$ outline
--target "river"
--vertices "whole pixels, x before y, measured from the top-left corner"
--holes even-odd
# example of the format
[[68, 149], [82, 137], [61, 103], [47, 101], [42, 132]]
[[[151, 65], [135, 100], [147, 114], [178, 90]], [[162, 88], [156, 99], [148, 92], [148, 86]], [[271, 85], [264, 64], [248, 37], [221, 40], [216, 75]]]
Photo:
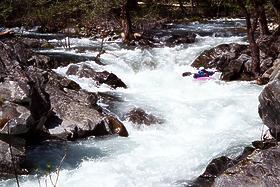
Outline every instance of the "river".
[[[98, 187], [113, 186], [123, 187], [132, 186], [181, 186], [203, 173], [206, 166], [213, 158], [223, 155], [234, 157], [238, 155], [246, 145], [250, 145], [251, 141], [260, 139], [262, 127], [262, 122], [258, 115], [258, 96], [263, 88], [250, 82], [226, 82], [218, 80], [219, 74], [215, 74], [216, 79], [207, 81], [197, 81], [190, 77], [182, 77], [182, 73], [186, 71], [197, 71], [189, 65], [203, 51], [223, 43], [245, 43], [243, 35], [228, 34], [230, 29], [244, 25], [244, 20], [225, 20], [221, 19], [204, 23], [197, 23], [176, 25], [171, 29], [189, 30], [204, 34], [198, 35], [194, 44], [180, 45], [169, 47], [125, 49], [115, 42], [105, 42], [106, 53], [101, 56], [101, 60], [107, 66], [100, 66], [91, 61], [81, 62], [80, 65], [84, 63], [99, 70], [106, 70], [114, 73], [128, 85], [127, 89], [120, 88], [113, 90], [105, 86], [97, 87], [91, 79], [69, 76], [69, 78], [79, 83], [84, 90], [106, 92], [116, 96], [119, 100], [112, 103], [99, 103], [103, 106], [120, 116], [133, 107], [139, 107], [150, 113], [163, 119], [165, 123], [137, 128], [130, 121], [123, 121], [129, 133], [129, 138], [119, 137], [91, 138], [87, 140], [67, 144], [67, 155], [58, 179], [58, 187], [94, 186]], [[59, 145], [48, 144], [37, 148], [32, 151], [32, 159], [36, 161], [40, 167], [49, 163], [54, 164], [63, 156], [63, 151]], [[100, 41], [85, 39], [71, 38], [71, 47], [92, 47], [100, 45]], [[20, 178], [21, 186], [31, 187], [40, 185], [35, 175]], [[66, 50], [62, 48], [56, 48], [49, 52], [55, 52], [74, 53], [79, 55], [75, 50]], [[0, 186], [16, 186], [13, 179], [0, 182]], [[60, 67], [55, 70], [64, 76], [68, 67]], [[90, 51], [85, 51], [81, 55], [96, 56]], [[45, 178], [39, 177], [41, 185], [45, 187]], [[47, 176], [48, 187], [52, 185]], [[52, 173], [54, 179], [56, 174]], [[52, 43], [58, 40], [51, 40]]]

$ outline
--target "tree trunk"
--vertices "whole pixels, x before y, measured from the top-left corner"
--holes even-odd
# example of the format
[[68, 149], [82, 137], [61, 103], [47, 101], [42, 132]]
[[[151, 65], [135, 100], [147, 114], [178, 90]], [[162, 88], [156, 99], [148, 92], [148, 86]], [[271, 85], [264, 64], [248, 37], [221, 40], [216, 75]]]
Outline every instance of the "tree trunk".
[[[249, 44], [250, 49], [252, 58], [252, 62], [253, 66], [252, 70], [255, 77], [258, 77], [260, 73], [260, 53], [258, 45], [256, 43], [254, 34], [257, 26], [257, 21], [259, 17], [258, 13], [259, 12], [255, 11], [255, 17], [252, 24], [251, 20], [251, 16], [249, 12], [245, 6], [243, 2], [243, 0], [239, 0], [237, 1], [242, 10], [245, 15], [246, 21], [247, 33]], [[251, 0], [253, 1], [255, 0]]]
[[187, 11], [184, 6], [182, 0], [178, 0], [178, 1], [180, 8], [181, 9], [183, 14], [186, 15], [187, 15]]
[[133, 36], [132, 25], [130, 15], [128, 7], [128, 1], [130, 0], [128, 0], [124, 2], [121, 8], [121, 15], [123, 31], [123, 39], [125, 43], [128, 43], [135, 38]]
[[267, 22], [267, 20], [264, 7], [262, 5], [260, 8], [260, 16], [259, 21], [260, 23], [261, 35], [269, 35], [270, 33]]
[[258, 12], [259, 16], [260, 30], [261, 35], [268, 35], [270, 34], [267, 22], [267, 20], [264, 7], [265, 3], [264, 0], [254, 0], [253, 2], [255, 11]]
[[270, 0], [270, 1], [272, 5], [278, 20], [277, 19], [279, 26], [280, 24], [280, 1], [278, 0]]
[[193, 14], [194, 10], [194, 1], [192, 0], [190, 0], [191, 8], [191, 14]]
[[138, 8], [138, 0], [127, 0], [128, 8], [128, 10], [131, 10], [129, 11], [133, 10], [137, 10]]

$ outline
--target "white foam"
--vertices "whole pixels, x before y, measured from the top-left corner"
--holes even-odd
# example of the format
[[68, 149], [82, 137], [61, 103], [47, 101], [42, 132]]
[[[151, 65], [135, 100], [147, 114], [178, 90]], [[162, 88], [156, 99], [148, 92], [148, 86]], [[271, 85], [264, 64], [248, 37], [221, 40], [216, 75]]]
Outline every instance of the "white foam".
[[[179, 46], [172, 48], [137, 49], [133, 50], [120, 49], [112, 46], [110, 53], [102, 55], [102, 60], [108, 65], [100, 68], [115, 73], [128, 85], [128, 89], [120, 89], [116, 91], [123, 94], [125, 103], [119, 107], [124, 110], [128, 104], [144, 108], [148, 111], [164, 118], [164, 124], [136, 129], [131, 122], [123, 121], [131, 135], [127, 138], [118, 137], [97, 141], [93, 139], [80, 146], [97, 147], [105, 156], [96, 159], [93, 152], [92, 159], [82, 161], [78, 168], [71, 170], [63, 170], [59, 176], [58, 186], [74, 187], [79, 186], [125, 186], [177, 186], [179, 180], [190, 180], [201, 174], [209, 161], [215, 157], [222, 154], [232, 155], [237, 153], [236, 148], [240, 151], [242, 147], [259, 138], [261, 133], [261, 122], [257, 112], [258, 102], [257, 98], [262, 88], [249, 82], [233, 82], [227, 83], [219, 80], [201, 81], [196, 81], [189, 77], [182, 77], [181, 74], [186, 71], [196, 71], [190, 65], [195, 58], [203, 51], [222, 43], [241, 42], [242, 38], [236, 37], [226, 38], [198, 37], [198, 42], [187, 47]], [[69, 77], [78, 82], [85, 89], [92, 91], [113, 91], [106, 87], [94, 88], [94, 83], [87, 79], [83, 79], [73, 76]], [[23, 186], [39, 186], [35, 179], [29, 177], [22, 182]], [[58, 72], [65, 74], [67, 68], [58, 68]], [[10, 185], [7, 181], [3, 184]]]

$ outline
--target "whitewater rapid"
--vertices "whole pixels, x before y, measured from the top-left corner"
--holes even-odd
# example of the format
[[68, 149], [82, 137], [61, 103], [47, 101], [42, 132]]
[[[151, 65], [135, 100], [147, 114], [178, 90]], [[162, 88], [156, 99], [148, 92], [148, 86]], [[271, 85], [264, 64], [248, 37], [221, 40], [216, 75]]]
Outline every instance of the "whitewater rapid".
[[[215, 75], [216, 80], [204, 81], [197, 81], [189, 77], [182, 77], [182, 73], [187, 71], [196, 72], [189, 64], [202, 52], [219, 44], [236, 42], [244, 43], [243, 38], [235, 36], [229, 37], [198, 36], [194, 44], [147, 49], [138, 48], [134, 49], [125, 49], [114, 43], [107, 43], [105, 46], [107, 53], [101, 56], [102, 61], [107, 66], [100, 66], [91, 61], [83, 62], [98, 70], [106, 70], [114, 73], [127, 84], [128, 89], [121, 89], [113, 90], [105, 86], [97, 87], [91, 79], [69, 76], [69, 78], [79, 83], [83, 89], [90, 91], [108, 92], [122, 98], [123, 102], [118, 102], [115, 111], [127, 111], [134, 107], [139, 107], [163, 119], [165, 123], [137, 128], [131, 122], [123, 121], [129, 133], [129, 138], [117, 137], [93, 138], [68, 145], [70, 150], [65, 161], [65, 165], [60, 172], [58, 183], [58, 187], [86, 187], [91, 186], [104, 187], [151, 186], [180, 186], [200, 175], [211, 160], [217, 156], [226, 155], [230, 157], [237, 156], [245, 146], [250, 144], [254, 140], [260, 139], [262, 123], [258, 115], [258, 95], [263, 88], [250, 82], [226, 82], [218, 80], [219, 74]], [[48, 146], [37, 150], [39, 155], [37, 160], [51, 160], [57, 155], [61, 155], [61, 150], [57, 147]], [[21, 186], [31, 187], [39, 185], [36, 176], [21, 177]], [[72, 39], [72, 45], [85, 46], [98, 44], [98, 42], [87, 39]], [[0, 186], [15, 186], [14, 180], [1, 181]], [[55, 70], [64, 76], [68, 67], [62, 67]], [[40, 177], [40, 181], [44, 187], [44, 177]], [[95, 56], [92, 52], [86, 50], [86, 54]], [[52, 186], [48, 178], [47, 178], [48, 186]], [[73, 50], [66, 53], [77, 53]], [[65, 51], [61, 48], [56, 50]]]

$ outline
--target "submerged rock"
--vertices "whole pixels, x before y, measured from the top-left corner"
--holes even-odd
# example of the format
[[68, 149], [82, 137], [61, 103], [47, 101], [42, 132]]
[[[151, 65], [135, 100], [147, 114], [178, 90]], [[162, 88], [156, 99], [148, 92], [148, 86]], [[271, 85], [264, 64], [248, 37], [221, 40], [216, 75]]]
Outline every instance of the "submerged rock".
[[186, 72], [182, 73], [182, 75], [183, 77], [190, 76], [193, 74], [190, 72]]
[[106, 117], [105, 121], [108, 125], [112, 134], [118, 134], [119, 136], [128, 137], [129, 134], [128, 133], [124, 125], [116, 118], [112, 116], [107, 116], [109, 117]]
[[184, 44], [193, 43], [195, 42], [196, 34], [192, 33], [194, 32], [189, 32], [187, 33], [182, 33], [172, 34], [172, 36], [170, 37], [165, 41], [167, 46], [172, 46], [180, 44]]
[[155, 116], [151, 114], [147, 114], [143, 109], [139, 108], [134, 108], [126, 114], [124, 118], [133, 123], [139, 125], [143, 124], [148, 125], [155, 124], [159, 124], [163, 123], [163, 120], [158, 118]]
[[68, 75], [76, 75], [80, 77], [92, 78], [98, 85], [105, 84], [106, 84], [115, 89], [119, 87], [126, 88], [127, 88], [126, 84], [114, 74], [106, 71], [98, 72], [93, 69], [89, 66], [85, 64], [84, 64], [80, 67], [76, 65], [71, 65], [68, 69], [66, 73]]

